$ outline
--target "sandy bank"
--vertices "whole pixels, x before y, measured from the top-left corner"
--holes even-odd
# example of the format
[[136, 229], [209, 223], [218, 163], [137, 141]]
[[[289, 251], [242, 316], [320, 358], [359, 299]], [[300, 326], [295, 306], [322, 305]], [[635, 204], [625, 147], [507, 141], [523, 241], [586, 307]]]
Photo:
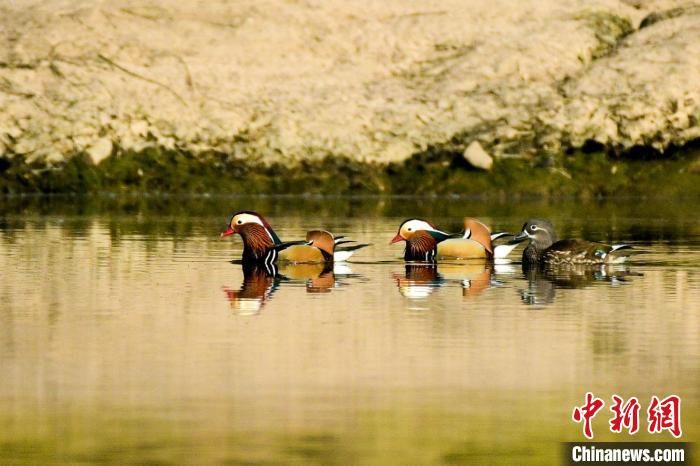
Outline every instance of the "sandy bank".
[[96, 163], [120, 150], [140, 151], [147, 147], [176, 148], [195, 154], [214, 150], [249, 160], [284, 163], [331, 154], [364, 161], [397, 162], [437, 144], [447, 144], [459, 151], [476, 139], [494, 157], [530, 157], [543, 152], [556, 153], [595, 142], [617, 153], [640, 145], [661, 151], [700, 138], [700, 4], [659, 0], [472, 1], [418, 2], [316, 1], [214, 2], [178, 1], [16, 1], [0, 4], [0, 155], [57, 165], [73, 154], [86, 151]]

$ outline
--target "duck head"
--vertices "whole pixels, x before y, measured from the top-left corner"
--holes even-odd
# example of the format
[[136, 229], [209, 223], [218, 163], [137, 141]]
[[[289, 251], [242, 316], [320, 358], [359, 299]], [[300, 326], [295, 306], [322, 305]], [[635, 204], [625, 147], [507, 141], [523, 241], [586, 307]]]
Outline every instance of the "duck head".
[[330, 232], [323, 230], [312, 230], [307, 232], [306, 239], [307, 243], [312, 246], [316, 247], [326, 254], [332, 258], [334, 254], [336, 242], [334, 236]]
[[470, 239], [479, 243], [493, 256], [493, 249], [490, 229], [477, 219], [468, 217], [464, 219], [464, 228], [463, 239]]
[[431, 223], [425, 220], [415, 218], [406, 220], [402, 223], [395, 237], [391, 240], [389, 244], [393, 244], [402, 241], [406, 241], [406, 246], [404, 259], [408, 261], [433, 261], [435, 258], [437, 244], [452, 236], [440, 230]]
[[556, 241], [556, 237], [553, 225], [549, 221], [541, 219], [529, 219], [523, 226], [521, 233], [514, 237], [513, 242], [521, 242], [527, 240], [538, 250], [543, 250], [549, 247]]
[[402, 241], [410, 241], [423, 233], [426, 233], [436, 239], [442, 240], [449, 236], [448, 234], [438, 230], [436, 226], [425, 220], [415, 218], [406, 220], [401, 224], [397, 233], [393, 239], [391, 240], [389, 244], [393, 244]]
[[267, 250], [282, 242], [265, 218], [261, 215], [252, 211], [240, 211], [233, 215], [226, 230], [220, 234], [220, 238], [236, 234], [240, 235], [244, 244], [244, 252], [243, 257], [244, 261], [250, 259], [259, 259], [265, 256]]

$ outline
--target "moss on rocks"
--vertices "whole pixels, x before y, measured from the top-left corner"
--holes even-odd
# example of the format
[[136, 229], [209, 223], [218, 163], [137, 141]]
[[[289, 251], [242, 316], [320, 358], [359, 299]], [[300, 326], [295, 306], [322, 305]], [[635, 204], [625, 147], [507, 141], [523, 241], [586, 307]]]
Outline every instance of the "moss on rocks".
[[697, 167], [698, 149], [691, 147], [662, 158], [641, 160], [642, 156], [638, 154], [623, 159], [603, 153], [598, 146], [556, 157], [544, 153], [530, 159], [510, 158], [497, 160], [491, 171], [476, 170], [465, 161], [461, 151], [449, 145], [431, 147], [402, 162], [384, 164], [357, 161], [349, 157], [327, 155], [319, 159], [305, 160], [293, 165], [252, 162], [219, 152], [212, 152], [195, 156], [184, 151], [152, 148], [139, 152], [118, 150], [96, 167], [86, 154], [79, 154], [58, 165], [24, 164], [17, 158], [0, 158], [0, 194], [34, 193], [85, 193], [108, 192], [120, 193], [235, 194], [377, 195], [386, 194], [411, 195], [443, 195], [488, 198], [572, 196], [586, 198], [625, 196], [700, 196], [700, 186]]
[[590, 53], [593, 60], [600, 58], [607, 55], [616, 48], [622, 38], [634, 32], [634, 28], [629, 18], [617, 15], [607, 11], [588, 11], [579, 14], [577, 19], [583, 20], [594, 32], [598, 45], [591, 49]]

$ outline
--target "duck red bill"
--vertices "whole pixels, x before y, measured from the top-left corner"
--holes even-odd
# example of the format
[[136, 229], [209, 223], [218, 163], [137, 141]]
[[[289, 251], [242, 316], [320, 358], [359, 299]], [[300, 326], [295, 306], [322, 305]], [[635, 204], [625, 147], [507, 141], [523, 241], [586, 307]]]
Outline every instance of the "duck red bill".
[[389, 242], [389, 244], [393, 244], [403, 240], [403, 239], [400, 234], [397, 233], [395, 237]]
[[235, 230], [231, 227], [229, 226], [227, 229], [220, 234], [220, 238], [222, 238], [228, 236], [229, 236], [235, 233]]

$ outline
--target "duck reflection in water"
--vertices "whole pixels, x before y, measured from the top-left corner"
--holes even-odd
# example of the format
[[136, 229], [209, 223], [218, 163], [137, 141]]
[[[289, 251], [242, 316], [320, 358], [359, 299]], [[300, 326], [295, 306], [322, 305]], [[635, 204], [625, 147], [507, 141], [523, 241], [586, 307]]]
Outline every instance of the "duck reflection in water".
[[453, 263], [442, 263], [440, 266], [440, 274], [445, 280], [459, 282], [462, 289], [462, 296], [465, 298], [473, 298], [479, 295], [489, 288], [495, 285], [493, 278], [493, 269], [491, 263], [484, 261], [473, 261], [475, 262]]
[[405, 297], [409, 299], [423, 299], [428, 297], [438, 288], [442, 286], [443, 280], [437, 271], [437, 263], [405, 263], [405, 272], [403, 275], [399, 273], [392, 273], [393, 277], [396, 281], [399, 292]]
[[242, 263], [243, 281], [238, 290], [228, 287], [223, 287], [224, 292], [230, 304], [231, 309], [242, 315], [250, 315], [257, 314], [270, 299], [275, 291], [285, 282], [292, 283], [304, 282], [307, 293], [327, 293], [341, 285], [344, 278], [357, 277], [347, 264], [320, 263], [286, 264]]
[[438, 268], [438, 263], [405, 263], [405, 274], [394, 273], [393, 277], [396, 281], [399, 292], [408, 299], [424, 299], [428, 297], [437, 289], [448, 283], [459, 283], [464, 298], [473, 298], [494, 285], [492, 278], [493, 270], [491, 264], [485, 260], [459, 263], [440, 263]]
[[333, 263], [309, 263], [307, 264], [285, 264], [280, 266], [280, 273], [286, 280], [297, 281], [303, 281], [306, 285], [306, 291], [310, 293], [325, 293], [329, 292], [335, 287], [336, 283]]
[[525, 305], [542, 305], [549, 304], [554, 301], [557, 289], [579, 289], [603, 283], [609, 283], [613, 286], [617, 286], [628, 281], [633, 277], [642, 276], [641, 273], [631, 271], [628, 266], [616, 265], [578, 265], [566, 264], [564, 265], [549, 265], [545, 267], [535, 268], [523, 267], [523, 275], [527, 282], [527, 288], [520, 290], [521, 299]]
[[257, 314], [278, 288], [281, 278], [277, 271], [277, 266], [273, 264], [247, 263], [242, 263], [243, 278], [243, 282], [238, 290], [224, 286], [223, 290], [230, 304], [231, 309], [242, 315], [250, 315]]

